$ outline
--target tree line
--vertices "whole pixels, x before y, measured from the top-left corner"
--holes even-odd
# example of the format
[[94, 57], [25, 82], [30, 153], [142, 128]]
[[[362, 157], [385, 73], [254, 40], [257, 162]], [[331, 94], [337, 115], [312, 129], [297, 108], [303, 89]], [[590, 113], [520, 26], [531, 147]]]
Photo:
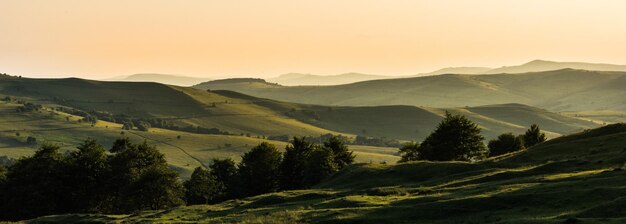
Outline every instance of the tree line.
[[159, 152], [155, 146], [146, 142], [135, 144], [126, 138], [116, 140], [109, 150], [92, 139], [87, 139], [73, 151], [61, 153], [58, 145], [44, 144], [30, 157], [26, 157], [13, 162], [8, 167], [0, 166], [0, 220], [21, 220], [46, 215], [68, 213], [103, 213], [118, 214], [150, 209], [164, 209], [186, 204], [205, 204], [277, 191], [308, 188], [353, 162], [354, 156], [341, 139], [332, 138], [320, 145], [309, 143], [306, 138], [294, 138], [283, 153], [270, 143], [264, 142], [254, 147], [243, 155], [240, 162], [236, 163], [231, 159], [214, 159], [208, 169], [199, 167], [194, 170], [189, 180], [183, 182], [178, 175], [168, 165], [163, 154]]
[[512, 152], [523, 150], [545, 141], [546, 139], [545, 135], [535, 123], [522, 135], [516, 136], [511, 133], [505, 133], [488, 142], [488, 147], [484, 143], [485, 138], [480, 133], [481, 129], [473, 122], [462, 115], [453, 115], [446, 111], [444, 118], [427, 138], [420, 143], [413, 142], [405, 144], [399, 151], [401, 156], [401, 162], [424, 160], [437, 161], [478, 161], [490, 157], [498, 156]]

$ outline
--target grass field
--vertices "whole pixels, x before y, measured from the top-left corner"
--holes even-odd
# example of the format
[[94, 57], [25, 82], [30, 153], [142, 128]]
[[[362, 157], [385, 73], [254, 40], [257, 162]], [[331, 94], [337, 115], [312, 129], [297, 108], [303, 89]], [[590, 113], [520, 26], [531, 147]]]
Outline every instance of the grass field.
[[[82, 117], [75, 116], [47, 109], [37, 112], [18, 113], [14, 111], [19, 104], [9, 104], [2, 102], [0, 106], [0, 155], [5, 155], [12, 158], [18, 158], [31, 155], [41, 143], [47, 142], [61, 145], [63, 150], [74, 150], [77, 145], [88, 138], [92, 138], [109, 148], [114, 140], [123, 137], [127, 137], [137, 142], [145, 140], [154, 145], [165, 155], [168, 162], [185, 176], [197, 166], [206, 165], [214, 158], [231, 158], [238, 161], [243, 153], [261, 142], [266, 141], [275, 145], [282, 150], [288, 143], [277, 141], [241, 136], [198, 134], [155, 128], [151, 128], [148, 132], [123, 130], [120, 124], [100, 121], [94, 126], [84, 122], [78, 122]], [[398, 149], [392, 148], [361, 146], [349, 146], [357, 154], [357, 161], [364, 162], [380, 163], [381, 162], [394, 163], [399, 159], [395, 154]], [[35, 137], [39, 144], [27, 144], [26, 139], [30, 136]]]
[[441, 119], [445, 110], [466, 115], [481, 126], [487, 139], [491, 139], [504, 132], [523, 133], [530, 124], [537, 123], [553, 137], [596, 127], [603, 123], [596, 120], [559, 114], [521, 104], [507, 104], [473, 107], [461, 107], [443, 108], [404, 106], [363, 106], [357, 107], [312, 105], [283, 102], [259, 98], [230, 91], [207, 91], [185, 87], [169, 86], [156, 83], [130, 82], [104, 82], [75, 79], [47, 79], [1, 78], [0, 87], [0, 97], [8, 96], [53, 107], [59, 104], [88, 111], [104, 111], [116, 114], [124, 114], [140, 118], [160, 118], [180, 127], [199, 126], [206, 128], [215, 128], [232, 133], [263, 137], [276, 135], [315, 136], [330, 133], [352, 137], [359, 135], [409, 141], [420, 141], [425, 138]]
[[518, 153], [509, 154], [479, 163], [453, 162], [415, 162], [396, 165], [368, 164], [353, 165], [310, 190], [291, 191], [268, 194], [211, 205], [186, 206], [164, 211], [147, 211], [129, 215], [118, 216], [75, 214], [43, 217], [32, 221], [95, 222], [162, 222], [181, 223], [190, 222], [231, 223], [622, 223], [626, 222], [626, 210], [622, 207], [626, 199], [625, 150], [626, 140], [626, 124], [616, 124], [552, 140]]

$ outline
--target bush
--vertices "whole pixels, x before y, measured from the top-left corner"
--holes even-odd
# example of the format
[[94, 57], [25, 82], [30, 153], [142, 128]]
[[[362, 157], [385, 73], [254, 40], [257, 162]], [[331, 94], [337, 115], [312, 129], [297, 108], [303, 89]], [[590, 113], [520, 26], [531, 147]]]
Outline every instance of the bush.
[[246, 190], [243, 192], [246, 196], [250, 196], [273, 192], [277, 191], [279, 187], [279, 168], [282, 158], [282, 153], [277, 150], [275, 146], [267, 142], [263, 142], [253, 148], [242, 156], [242, 160], [239, 164], [239, 175], [242, 182], [242, 188]]
[[421, 143], [419, 147], [411, 146], [403, 149], [399, 152], [404, 155], [402, 161], [419, 160], [444, 161], [474, 161], [482, 159], [486, 156], [487, 150], [483, 142], [484, 138], [480, 133], [480, 128], [474, 123], [462, 115], [453, 115], [446, 111], [445, 118], [441, 121], [433, 132]]
[[37, 144], [37, 140], [36, 138], [32, 136], [28, 136], [26, 142], [27, 143], [32, 145]]
[[519, 151], [525, 149], [524, 147], [523, 138], [520, 136], [516, 136], [511, 133], [506, 133], [497, 137], [496, 139], [489, 141], [488, 145], [489, 153], [489, 157], [501, 155], [512, 152]]

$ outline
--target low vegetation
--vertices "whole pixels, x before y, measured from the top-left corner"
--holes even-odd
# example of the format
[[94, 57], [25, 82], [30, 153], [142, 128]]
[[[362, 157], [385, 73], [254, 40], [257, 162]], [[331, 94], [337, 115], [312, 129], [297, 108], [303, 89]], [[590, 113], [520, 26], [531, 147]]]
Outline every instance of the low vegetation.
[[[218, 202], [228, 199], [245, 197], [274, 192], [285, 189], [303, 189], [312, 186], [353, 162], [354, 157], [341, 140], [335, 137], [330, 139], [322, 145], [309, 144], [305, 139], [294, 138], [293, 144], [287, 148], [288, 155], [296, 148], [310, 152], [302, 154], [297, 158], [288, 156], [283, 160], [283, 153], [270, 143], [264, 142], [254, 147], [242, 156], [241, 162], [236, 166], [233, 160], [215, 160], [208, 170], [201, 167], [195, 169], [190, 179], [182, 183], [177, 173], [169, 168], [164, 155], [153, 146], [145, 142], [138, 144], [133, 143], [127, 138], [116, 140], [108, 151], [93, 139], [86, 139], [75, 151], [65, 154], [61, 154], [57, 145], [45, 144], [31, 157], [25, 157], [10, 165], [6, 172], [3, 165], [0, 171], [0, 198], [4, 199], [0, 207], [0, 220], [20, 220], [45, 215], [65, 213], [87, 212], [121, 214], [144, 210], [156, 210], [170, 208], [184, 204], [205, 204]], [[294, 172], [301, 174], [302, 183], [297, 185], [283, 178]], [[303, 145], [309, 149], [302, 149]]]

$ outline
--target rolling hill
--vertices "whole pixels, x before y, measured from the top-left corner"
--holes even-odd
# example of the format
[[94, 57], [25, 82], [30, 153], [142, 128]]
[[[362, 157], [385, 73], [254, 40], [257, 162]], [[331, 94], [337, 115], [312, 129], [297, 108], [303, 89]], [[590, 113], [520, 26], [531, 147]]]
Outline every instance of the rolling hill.
[[[172, 86], [155, 83], [129, 82], [104, 82], [75, 79], [41, 79], [5, 78], [0, 84], [0, 94], [20, 98], [51, 107], [70, 107], [88, 111], [103, 111], [113, 114], [123, 114], [134, 118], [160, 119], [179, 127], [192, 127], [215, 128], [231, 134], [265, 137], [282, 135], [313, 136], [330, 133], [339, 134], [349, 137], [357, 135], [403, 140], [421, 140], [433, 129], [440, 120], [445, 110], [466, 115], [482, 127], [487, 138], [492, 138], [504, 132], [522, 133], [530, 124], [537, 123], [553, 137], [589, 128], [597, 127], [598, 124], [581, 119], [564, 116], [536, 108], [518, 104], [495, 105], [480, 107], [454, 107], [444, 108], [401, 106], [368, 106], [362, 107], [340, 106], [325, 106], [283, 102], [254, 97], [229, 91], [205, 91], [192, 88]], [[247, 79], [248, 83], [257, 83], [262, 85], [266, 82]]]
[[418, 106], [441, 107], [476, 106], [495, 104], [520, 103], [547, 109], [553, 111], [626, 111], [626, 77], [626, 72], [611, 72], [568, 69], [551, 71], [516, 74], [471, 75], [462, 75], [450, 74], [421, 77], [365, 81], [351, 84], [331, 86], [302, 86], [290, 87], [256, 81], [252, 82], [238, 80], [206, 82], [193, 87], [201, 89], [226, 90], [235, 91], [259, 97], [298, 103], [343, 106], [411, 105]]
[[477, 163], [455, 162], [414, 162], [395, 165], [367, 164], [358, 164], [351, 166], [311, 189], [273, 193], [211, 205], [184, 206], [164, 211], [148, 211], [127, 215], [75, 214], [48, 216], [35, 219], [29, 222], [195, 222], [230, 223], [625, 223], [626, 215], [622, 205], [626, 200], [626, 181], [624, 167], [625, 162], [623, 146], [626, 142], [626, 124], [616, 124], [554, 139], [521, 152], [501, 156]]
[[392, 78], [388, 76], [377, 75], [373, 75], [356, 73], [347, 73], [343, 74], [326, 76], [309, 74], [295, 73], [287, 73], [274, 78], [267, 79], [268, 82], [277, 83], [281, 85], [288, 86], [315, 85], [323, 86], [328, 85], [336, 85], [345, 84], [364, 81], [371, 80]]
[[508, 74], [521, 73], [536, 72], [557, 70], [569, 68], [570, 69], [586, 70], [599, 71], [626, 71], [626, 65], [620, 65], [608, 64], [596, 63], [574, 62], [559, 62], [543, 60], [535, 60], [521, 65], [515, 66], [506, 66], [498, 68], [493, 69], [483, 72], [485, 74], [493, 74], [510, 73]]
[[[202, 165], [209, 165], [212, 158], [231, 158], [238, 162], [241, 155], [252, 147], [264, 141], [271, 143], [282, 149], [286, 146], [287, 142], [275, 141], [253, 137], [224, 135], [200, 134], [157, 128], [152, 128], [148, 131], [128, 130], [121, 130], [122, 124], [103, 121], [99, 121], [94, 125], [80, 121], [82, 117], [69, 114], [46, 107], [39, 111], [27, 112], [16, 112], [16, 108], [21, 104], [0, 102], [0, 155], [15, 158], [32, 155], [39, 145], [45, 142], [59, 144], [64, 151], [75, 150], [78, 145], [88, 138], [92, 138], [109, 148], [115, 139], [127, 137], [136, 142], [147, 141], [157, 147], [164, 154], [171, 167], [176, 170], [184, 177], [188, 177], [193, 169]], [[365, 146], [350, 146], [357, 156], [356, 160], [362, 162], [381, 162], [394, 163], [399, 159], [396, 155], [397, 149], [392, 148]], [[26, 143], [29, 136], [37, 139], [37, 144]]]
[[133, 75], [117, 77], [105, 80], [103, 81], [115, 81], [138, 82], [156, 82], [164, 84], [183, 86], [190, 86], [211, 80], [210, 78], [203, 78], [193, 77], [178, 75], [162, 74], [150, 73], [143, 73], [141, 74], [133, 74]]

